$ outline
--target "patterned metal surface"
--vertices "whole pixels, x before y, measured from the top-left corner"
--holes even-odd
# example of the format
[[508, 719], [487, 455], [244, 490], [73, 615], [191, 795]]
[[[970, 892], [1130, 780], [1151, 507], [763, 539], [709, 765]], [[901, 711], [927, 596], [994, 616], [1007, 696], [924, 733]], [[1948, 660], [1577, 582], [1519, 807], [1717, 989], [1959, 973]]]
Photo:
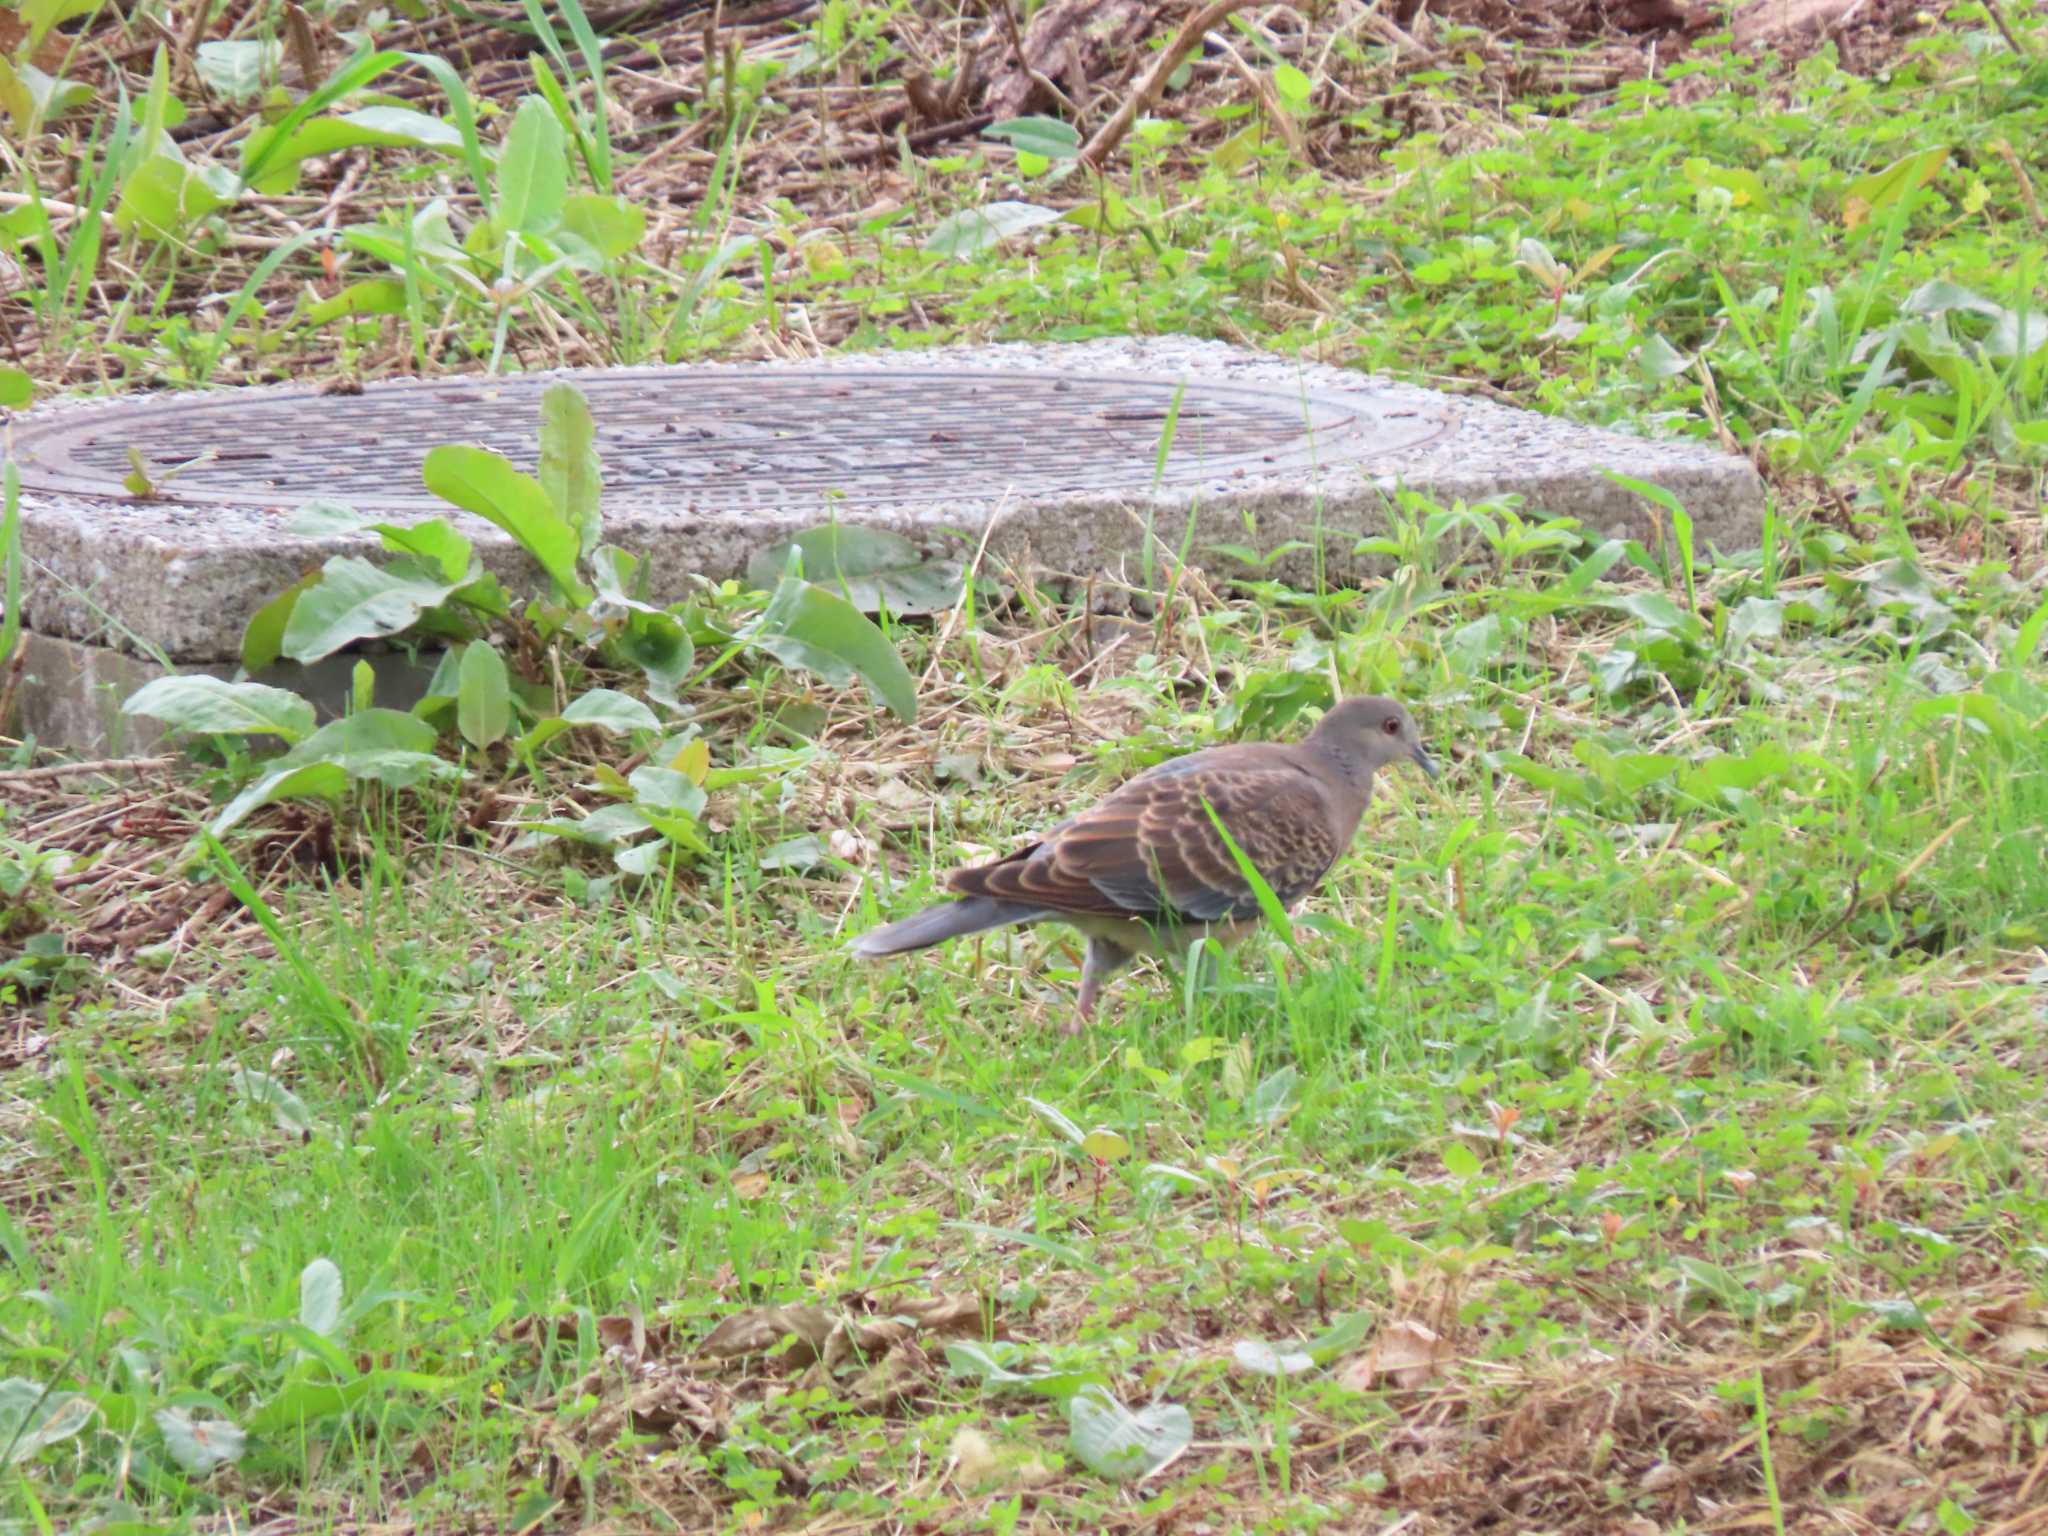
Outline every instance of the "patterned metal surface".
[[[592, 371], [573, 376], [595, 414], [610, 510], [723, 512], [840, 498], [852, 504], [939, 502], [1145, 489], [1153, 483], [1180, 486], [1370, 462], [1424, 445], [1450, 429], [1449, 418], [1404, 404], [1376, 405], [1367, 385], [1341, 396], [1256, 384], [1093, 373], [769, 367]], [[462, 442], [491, 447], [530, 471], [537, 455], [538, 400], [548, 377], [399, 382], [343, 397], [292, 389], [160, 397], [19, 422], [14, 447], [25, 488], [123, 500], [131, 448], [141, 453], [166, 502], [191, 507], [291, 507], [318, 495], [379, 512], [446, 509], [420, 487], [420, 459], [436, 443]], [[1159, 442], [1171, 417], [1172, 446], [1160, 470]]]

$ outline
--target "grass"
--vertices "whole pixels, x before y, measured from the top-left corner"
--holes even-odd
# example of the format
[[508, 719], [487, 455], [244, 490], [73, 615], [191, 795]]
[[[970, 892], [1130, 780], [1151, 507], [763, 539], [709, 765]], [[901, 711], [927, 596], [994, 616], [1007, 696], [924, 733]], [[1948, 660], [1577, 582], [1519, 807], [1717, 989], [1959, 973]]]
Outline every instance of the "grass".
[[[1962, 7], [1869, 72], [1748, 62], [1710, 44], [1651, 84], [1484, 99], [1500, 61], [1473, 36], [1442, 32], [1444, 68], [1309, 120], [1352, 147], [1305, 170], [1227, 98], [1196, 96], [1149, 127], [1112, 200], [997, 147], [910, 162], [902, 207], [855, 223], [783, 209], [780, 256], [710, 257], [760, 229], [746, 166], [807, 99], [740, 57], [691, 106], [716, 196], [690, 236], [493, 309], [401, 250], [394, 310], [315, 323], [250, 260], [208, 286], [253, 296], [245, 319], [194, 342], [187, 246], [247, 232], [254, 202], [189, 235], [55, 258], [24, 364], [46, 390], [113, 362], [137, 381], [545, 360], [619, 342], [678, 355], [780, 344], [806, 323], [848, 343], [1179, 328], [1293, 346], [1596, 420], [1728, 439], [1766, 467], [1775, 505], [1761, 552], [1611, 547], [1532, 508], [1404, 506], [1378, 547], [1393, 575], [1364, 593], [1183, 582], [1128, 625], [1089, 621], [1034, 593], [944, 626], [890, 627], [926, 694], [915, 729], [770, 669], [700, 687], [719, 766], [805, 738], [808, 766], [712, 796], [713, 856], [626, 881], [591, 851], [515, 851], [508, 823], [566, 802], [621, 754], [592, 751], [547, 775], [364, 797], [339, 819], [273, 806], [216, 861], [188, 839], [235, 785], [205, 750], [143, 788], [88, 790], [0, 771], [0, 975], [9, 1021], [0, 1265], [0, 1514], [13, 1529], [240, 1530], [1719, 1530], [2031, 1532], [2048, 1504], [2048, 716], [2039, 439], [2048, 356], [2000, 346], [2037, 308], [2041, 25]], [[1102, 1027], [1064, 1036], [1080, 953], [1059, 933], [989, 937], [884, 969], [850, 962], [843, 939], [934, 895], [945, 868], [1043, 829], [1069, 802], [1189, 743], [1290, 731], [1332, 684], [1407, 697], [1448, 772], [1384, 783], [1356, 849], [1293, 927], [1190, 979], [1142, 966], [1112, 986]], [[991, 197], [1071, 199], [1097, 220], [941, 260], [921, 247], [935, 221]], [[561, 153], [636, 198], [647, 154], [588, 112], [587, 46], [572, 28], [547, 50], [573, 101]], [[806, 36], [886, 79], [913, 24], [841, 11]], [[470, 151], [377, 159], [360, 221], [405, 228], [405, 168]], [[94, 311], [96, 261], [154, 274], [156, 299]], [[1333, 38], [1326, 101], [1386, 61]], [[803, 834], [821, 844], [807, 869], [770, 854]]]

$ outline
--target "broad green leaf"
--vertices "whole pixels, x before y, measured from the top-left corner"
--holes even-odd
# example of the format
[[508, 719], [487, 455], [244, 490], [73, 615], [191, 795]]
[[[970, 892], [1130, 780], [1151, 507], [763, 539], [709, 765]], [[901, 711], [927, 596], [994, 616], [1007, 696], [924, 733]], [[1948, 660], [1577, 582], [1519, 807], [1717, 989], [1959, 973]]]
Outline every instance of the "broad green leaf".
[[633, 771], [628, 781], [635, 795], [635, 803], [644, 811], [664, 811], [695, 817], [703, 811], [706, 797], [704, 791], [685, 774], [671, 768], [643, 765]]
[[288, 744], [299, 743], [315, 730], [315, 710], [307, 700], [287, 690], [253, 682], [229, 682], [210, 675], [197, 673], [167, 676], [153, 680], [131, 695], [122, 706], [122, 714], [156, 718], [176, 729], [196, 732], [278, 736]]
[[227, 804], [210, 825], [209, 830], [218, 838], [256, 810], [275, 801], [289, 799], [337, 799], [347, 792], [348, 776], [338, 764], [326, 762], [282, 765], [256, 779]]
[[408, 525], [381, 523], [371, 525], [388, 551], [413, 556], [429, 569], [438, 571], [445, 581], [467, 583], [481, 575], [472, 562], [471, 541], [442, 519], [430, 519], [420, 523]]
[[953, 214], [939, 223], [925, 242], [925, 250], [958, 259], [974, 257], [1013, 235], [1060, 220], [1064, 211], [1020, 201], [1000, 200]]
[[1284, 1118], [1295, 1107], [1300, 1083], [1300, 1072], [1291, 1064], [1279, 1068], [1260, 1082], [1253, 1091], [1246, 1107], [1253, 1120], [1262, 1125], [1271, 1125]]
[[282, 1387], [250, 1419], [247, 1430], [265, 1439], [281, 1439], [297, 1435], [304, 1426], [346, 1413], [364, 1402], [382, 1404], [399, 1393], [416, 1394], [433, 1399], [442, 1398], [459, 1384], [456, 1379], [406, 1371], [381, 1369], [367, 1372], [344, 1382], [293, 1380]]
[[300, 1098], [274, 1076], [254, 1069], [238, 1068], [230, 1074], [229, 1082], [238, 1097], [269, 1112], [273, 1123], [280, 1132], [301, 1136], [309, 1135], [316, 1127], [314, 1117]]
[[623, 734], [637, 730], [658, 730], [660, 723], [652, 711], [639, 700], [611, 689], [594, 688], [578, 696], [560, 715], [541, 720], [521, 738], [518, 747], [521, 753], [529, 756], [560, 735], [580, 725], [594, 726], [614, 734]]
[[1128, 1140], [1117, 1132], [1099, 1127], [1085, 1136], [1080, 1143], [1080, 1150], [1092, 1160], [1103, 1163], [1112, 1163], [1120, 1161], [1129, 1154], [1130, 1146]]
[[17, 1466], [31, 1459], [46, 1448], [79, 1434], [95, 1415], [93, 1401], [79, 1393], [49, 1390], [35, 1381], [17, 1377], [0, 1378], [0, 1466]]
[[12, 62], [0, 55], [0, 106], [15, 123], [18, 141], [26, 141], [42, 126], [70, 112], [89, 105], [94, 99], [94, 89], [85, 82], [50, 75], [24, 58]]
[[33, 383], [29, 375], [22, 370], [7, 366], [0, 366], [0, 409], [18, 410], [27, 408], [32, 404], [34, 393]]
[[642, 610], [629, 613], [623, 628], [609, 644], [622, 660], [640, 669], [648, 681], [650, 693], [659, 701], [672, 705], [677, 702], [676, 691], [688, 677], [694, 664], [694, 647], [685, 623], [671, 614]]
[[[321, 761], [349, 764], [393, 753], [425, 757], [452, 773], [453, 766], [430, 757], [439, 737], [433, 727], [409, 714], [395, 710], [380, 708], [363, 711], [325, 725], [286, 754], [284, 761], [298, 763]], [[417, 776], [381, 780], [404, 788], [417, 780]]]
[[300, 595], [287, 618], [281, 648], [284, 655], [302, 663], [316, 661], [360, 640], [397, 634], [409, 629], [426, 610], [446, 602], [461, 583], [404, 560], [382, 568], [358, 556], [336, 556], [327, 562], [317, 583]]
[[188, 227], [225, 205], [226, 198], [198, 171], [180, 159], [159, 155], [147, 160], [124, 181], [114, 215], [115, 227], [124, 233], [134, 232], [159, 242], [177, 239]]
[[231, 1421], [220, 1419], [198, 1420], [183, 1408], [164, 1408], [156, 1411], [153, 1417], [173, 1461], [188, 1475], [198, 1478], [208, 1477], [217, 1467], [239, 1461], [246, 1450], [247, 1433]]
[[1728, 623], [1727, 636], [1730, 644], [1739, 648], [1754, 641], [1776, 639], [1782, 633], [1787, 605], [1784, 600], [1752, 596], [1745, 599], [1735, 610]]
[[1851, 182], [1845, 191], [1842, 213], [1845, 225], [1853, 230], [1871, 214], [1882, 211], [1910, 195], [1941, 170], [1949, 158], [1950, 150], [1945, 146], [1938, 146], [1903, 156], [1882, 169]]
[[544, 392], [541, 410], [539, 479], [558, 514], [578, 532], [578, 558], [588, 558], [598, 545], [602, 529], [600, 505], [602, 478], [594, 424], [584, 395], [571, 383], [555, 383]]
[[948, 610], [958, 601], [964, 582], [964, 566], [957, 560], [928, 558], [911, 540], [890, 532], [845, 525], [828, 525], [806, 531], [756, 554], [747, 564], [746, 579], [759, 590], [773, 592], [787, 569], [791, 551], [800, 552], [802, 577], [843, 596], [864, 613], [880, 612], [884, 606], [895, 615], [915, 616]]
[[1071, 160], [1078, 157], [1081, 146], [1081, 135], [1072, 125], [1057, 119], [1041, 116], [1029, 116], [996, 123], [984, 130], [984, 137], [1006, 141], [1019, 151], [1036, 154], [1050, 161]]
[[1441, 1151], [1442, 1162], [1452, 1177], [1462, 1181], [1474, 1178], [1483, 1170], [1478, 1156], [1462, 1141], [1453, 1136], [1445, 1142]]
[[1233, 1356], [1239, 1367], [1253, 1374], [1274, 1377], [1299, 1375], [1314, 1368], [1316, 1361], [1308, 1352], [1295, 1348], [1288, 1348], [1257, 1340], [1239, 1340], [1233, 1347]]
[[1107, 1386], [1108, 1378], [1102, 1370], [1090, 1368], [1019, 1370], [1001, 1360], [990, 1345], [972, 1341], [946, 1344], [945, 1353], [948, 1365], [955, 1375], [975, 1380], [987, 1389], [1014, 1387], [1057, 1400], [1065, 1400], [1086, 1386]]
[[566, 199], [555, 239], [566, 248], [579, 243], [600, 265], [617, 259], [638, 248], [646, 234], [646, 215], [644, 209], [622, 197], [580, 193]]
[[1294, 65], [1283, 63], [1275, 66], [1272, 75], [1274, 87], [1285, 110], [1296, 116], [1305, 115], [1312, 107], [1313, 85], [1308, 75]]
[[1068, 1399], [1069, 1445], [1079, 1460], [1098, 1475], [1119, 1482], [1151, 1476], [1177, 1459], [1192, 1443], [1193, 1421], [1184, 1406], [1161, 1402], [1133, 1413], [1102, 1386], [1087, 1386]]
[[578, 530], [556, 512], [551, 496], [538, 480], [517, 470], [503, 457], [487, 450], [463, 446], [440, 446], [429, 451], [423, 465], [423, 480], [430, 491], [455, 505], [485, 518], [513, 537], [540, 564], [562, 596], [578, 606], [588, 605], [591, 594], [575, 574], [581, 546]]
[[593, 688], [580, 695], [565, 708], [560, 718], [573, 725], [591, 724], [619, 734], [638, 729], [654, 730], [659, 728], [659, 720], [646, 705], [628, 695], [607, 688]]
[[275, 77], [283, 56], [283, 43], [275, 39], [238, 39], [201, 42], [197, 48], [194, 64], [199, 77], [213, 92], [238, 105], [259, 95], [267, 82]]
[[376, 105], [333, 117], [314, 118], [293, 129], [257, 129], [243, 144], [241, 162], [245, 176], [251, 166], [260, 163], [261, 169], [252, 187], [268, 196], [289, 191], [298, 177], [301, 161], [360, 146], [420, 148], [456, 152], [463, 149], [463, 138], [458, 128], [429, 114], [393, 105]]
[[763, 871], [790, 869], [800, 872], [808, 871], [825, 862], [829, 855], [822, 840], [813, 833], [773, 843], [754, 861], [757, 868]]
[[329, 324], [338, 319], [372, 314], [391, 315], [404, 313], [406, 305], [406, 290], [403, 282], [397, 279], [375, 278], [349, 284], [337, 294], [308, 306], [301, 317], [305, 324], [316, 326]]
[[458, 673], [457, 722], [461, 735], [473, 747], [483, 751], [504, 738], [511, 724], [512, 704], [509, 673], [503, 658], [488, 641], [476, 640], [465, 646]]
[[509, 130], [497, 170], [495, 217], [504, 229], [525, 234], [544, 234], [560, 221], [569, 177], [565, 135], [552, 109], [538, 95], [523, 98]]
[[857, 675], [867, 684], [873, 696], [905, 722], [916, 714], [916, 685], [897, 651], [879, 629], [846, 600], [812, 583], [788, 577], [780, 584], [765, 611], [743, 630], [740, 639], [791, 667], [810, 671], [840, 687]]
[[1079, 1148], [1086, 1138], [1076, 1123], [1055, 1106], [1031, 1096], [1021, 1096], [1021, 1102], [1043, 1121], [1061, 1134], [1071, 1144]]
[[21, 21], [29, 28], [25, 52], [33, 52], [52, 29], [71, 20], [92, 15], [106, 5], [106, 0], [20, 0], [17, 8]]
[[316, 1334], [329, 1338], [334, 1338], [340, 1325], [343, 1296], [343, 1281], [338, 1267], [329, 1259], [320, 1256], [304, 1266], [300, 1278], [300, 1303], [298, 1319], [301, 1326]]
[[282, 654], [284, 635], [292, 612], [301, 596], [321, 580], [321, 572], [311, 571], [259, 608], [245, 627], [241, 645], [242, 665], [251, 673], [259, 672], [275, 663]]
[[517, 824], [528, 834], [555, 836], [596, 847], [612, 848], [644, 836], [651, 827], [647, 817], [635, 806], [624, 804], [599, 806], [587, 816], [579, 818], [554, 818]]

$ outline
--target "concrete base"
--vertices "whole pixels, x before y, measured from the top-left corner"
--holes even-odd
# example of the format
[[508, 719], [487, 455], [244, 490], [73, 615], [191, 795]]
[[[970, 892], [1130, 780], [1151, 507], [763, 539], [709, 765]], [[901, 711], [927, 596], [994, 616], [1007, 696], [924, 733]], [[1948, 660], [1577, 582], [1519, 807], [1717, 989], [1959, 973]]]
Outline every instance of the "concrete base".
[[[86, 757], [145, 755], [163, 743], [166, 729], [154, 719], [121, 714], [121, 704], [141, 686], [167, 674], [163, 665], [113, 648], [30, 632], [24, 635], [27, 651], [13, 721], [4, 725], [9, 735], [36, 741], [40, 746]], [[351, 699], [354, 667], [359, 660], [368, 660], [377, 674], [376, 703], [407, 710], [426, 694], [439, 654], [423, 653], [417, 661], [397, 652], [366, 655], [337, 655], [310, 667], [283, 661], [256, 675], [257, 681], [294, 690], [311, 701], [322, 721], [342, 715]], [[187, 663], [176, 670], [232, 678], [240, 669], [233, 663]]]
[[[1240, 563], [1225, 547], [1282, 553], [1257, 573], [1305, 584], [1364, 580], [1386, 564], [1356, 550], [1361, 538], [1386, 532], [1397, 492], [1418, 491], [1444, 505], [1518, 492], [1524, 516], [1576, 517], [1591, 536], [1657, 537], [1660, 516], [1604, 475], [1612, 469], [1671, 491], [1688, 509], [1701, 547], [1752, 548], [1760, 532], [1764, 488], [1750, 463], [1699, 443], [1648, 440], [1219, 343], [1164, 337], [833, 356], [800, 364], [718, 365], [404, 381], [341, 397], [290, 386], [65, 404], [30, 412], [7, 435], [22, 478], [22, 546], [31, 563], [23, 618], [38, 636], [36, 704], [24, 721], [50, 742], [140, 743], [145, 725], [113, 716], [108, 705], [154, 672], [115, 653], [167, 655], [176, 666], [231, 670], [248, 618], [275, 595], [334, 555], [381, 556], [374, 536], [302, 538], [282, 532], [296, 506], [325, 497], [399, 524], [444, 517], [471, 538], [480, 560], [516, 593], [539, 589], [540, 572], [506, 533], [425, 493], [420, 462], [439, 443], [482, 443], [529, 469], [536, 460], [540, 393], [558, 377], [584, 389], [597, 424], [605, 539], [646, 557], [652, 598], [677, 601], [699, 580], [738, 577], [759, 550], [828, 521], [902, 533], [933, 555], [983, 555], [983, 572], [998, 579], [1134, 582], [1179, 556], [1226, 574]], [[131, 453], [150, 465], [153, 494], [138, 498], [122, 488]], [[345, 658], [307, 680], [338, 699], [347, 693]]]

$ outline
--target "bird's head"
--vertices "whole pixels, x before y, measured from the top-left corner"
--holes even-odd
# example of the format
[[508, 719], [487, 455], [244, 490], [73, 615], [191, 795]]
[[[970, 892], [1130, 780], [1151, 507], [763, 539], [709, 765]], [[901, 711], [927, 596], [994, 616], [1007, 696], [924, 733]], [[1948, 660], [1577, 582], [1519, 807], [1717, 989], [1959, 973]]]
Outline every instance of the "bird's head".
[[1374, 771], [1401, 760], [1413, 761], [1433, 780], [1439, 768], [1424, 747], [1413, 718], [1400, 702], [1385, 697], [1363, 696], [1342, 700], [1326, 713], [1310, 735], [1310, 744], [1343, 761]]

